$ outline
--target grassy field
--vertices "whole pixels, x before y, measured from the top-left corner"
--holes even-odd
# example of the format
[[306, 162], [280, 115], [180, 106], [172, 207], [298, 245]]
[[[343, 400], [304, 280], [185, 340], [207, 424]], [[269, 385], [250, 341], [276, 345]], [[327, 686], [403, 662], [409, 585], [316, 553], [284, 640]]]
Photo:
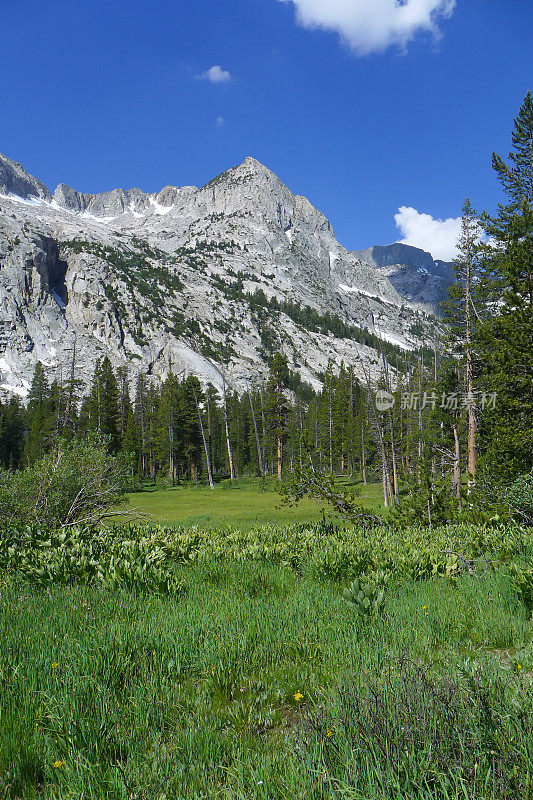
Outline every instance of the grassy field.
[[[182, 525], [199, 525], [205, 528], [226, 526], [247, 530], [255, 525], [300, 523], [316, 521], [322, 517], [320, 508], [315, 501], [306, 498], [295, 508], [279, 508], [281, 499], [277, 491], [275, 482], [267, 481], [264, 490], [260, 480], [224, 481], [216, 484], [213, 490], [203, 485], [197, 486], [187, 484], [170, 489], [164, 489], [147, 485], [145, 491], [129, 495], [127, 509], [136, 509], [151, 520], [157, 522], [178, 523]], [[364, 485], [356, 483], [349, 487], [359, 494], [361, 505], [366, 508], [380, 508], [381, 498], [381, 488], [379, 484]]]
[[[479, 579], [468, 575], [417, 580], [395, 576], [388, 585], [383, 612], [365, 619], [341, 594], [346, 581], [324, 577], [325, 568], [348, 575], [351, 560], [329, 561], [335, 554], [321, 533], [296, 533], [293, 545], [301, 550], [292, 567], [262, 556], [261, 537], [273, 548], [287, 544], [289, 529], [228, 537], [226, 559], [223, 534], [217, 538], [217, 555], [183, 555], [173, 564], [182, 589], [173, 597], [116, 589], [75, 586], [35, 588], [5, 573], [0, 589], [0, 796], [10, 800], [132, 800], [251, 800], [526, 800], [533, 791], [532, 625], [525, 607], [520, 605], [505, 565]], [[407, 552], [412, 569], [426, 570], [422, 553], [410, 553], [408, 534], [399, 537], [394, 559]], [[394, 533], [382, 533], [374, 539], [375, 559], [386, 559], [381, 542], [395, 548]], [[494, 541], [516, 543], [516, 532], [499, 532]], [[418, 545], [448, 534], [419, 534]], [[352, 545], [365, 549], [363, 530]], [[479, 537], [472, 528], [467, 532], [474, 548]]]

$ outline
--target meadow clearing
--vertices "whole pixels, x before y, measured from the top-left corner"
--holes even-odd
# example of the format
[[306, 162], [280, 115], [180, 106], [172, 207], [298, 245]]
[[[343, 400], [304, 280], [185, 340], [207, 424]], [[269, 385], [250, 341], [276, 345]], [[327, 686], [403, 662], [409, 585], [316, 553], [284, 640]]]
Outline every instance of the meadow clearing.
[[[194, 485], [189, 483], [171, 488], [164, 488], [146, 483], [143, 491], [130, 494], [125, 509], [130, 510], [136, 509], [150, 521], [156, 522], [175, 523], [182, 525], [198, 525], [210, 529], [220, 526], [248, 530], [255, 525], [276, 524], [293, 524], [317, 521], [322, 518], [322, 506], [306, 496], [296, 507], [281, 507], [281, 498], [277, 490], [277, 481], [268, 477], [264, 482], [259, 479], [251, 479], [235, 481], [224, 480], [216, 483], [213, 490], [204, 484]], [[345, 478], [338, 482], [357, 493], [362, 507], [372, 509], [382, 509], [382, 492], [380, 484], [372, 483], [365, 485], [356, 477], [352, 480]]]
[[[219, 489], [212, 523], [222, 511], [224, 497], [244, 526], [127, 526], [69, 534], [69, 541], [32, 534], [14, 553], [1, 549], [0, 649], [0, 798], [118, 800], [278, 799], [421, 800], [512, 800], [530, 797], [533, 777], [532, 627], [526, 580], [519, 592], [512, 565], [518, 565], [521, 576], [532, 553], [531, 533], [516, 526], [459, 526], [429, 530], [362, 529], [318, 523], [251, 525], [253, 513], [274, 514], [274, 493], [257, 493], [257, 505], [250, 510], [250, 491]], [[159, 515], [177, 490], [145, 495]], [[366, 592], [363, 598], [345, 591], [359, 577]], [[209, 490], [185, 489], [191, 496], [180, 512], [190, 511], [194, 498]], [[458, 558], [442, 552], [461, 548], [474, 574]]]

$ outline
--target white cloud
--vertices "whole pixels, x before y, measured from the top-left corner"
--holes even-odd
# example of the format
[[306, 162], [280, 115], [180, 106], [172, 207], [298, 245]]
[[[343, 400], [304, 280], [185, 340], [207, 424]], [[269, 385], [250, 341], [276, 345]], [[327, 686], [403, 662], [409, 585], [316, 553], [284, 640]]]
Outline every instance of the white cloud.
[[359, 55], [364, 55], [374, 52], [382, 52], [393, 45], [403, 49], [420, 32], [428, 32], [437, 38], [440, 34], [439, 22], [452, 15], [457, 0], [281, 0], [281, 2], [291, 2], [296, 6], [298, 22], [305, 27], [323, 29], [337, 32], [346, 43]]
[[404, 238], [398, 241], [404, 244], [415, 246], [431, 253], [434, 258], [449, 261], [453, 260], [457, 254], [457, 242], [461, 233], [461, 217], [443, 220], [433, 218], [430, 214], [421, 213], [411, 207], [401, 206], [395, 216], [395, 221], [397, 226]]
[[209, 81], [215, 84], [225, 83], [230, 81], [232, 76], [229, 71], [225, 70], [219, 65], [215, 65], [203, 73], [198, 77], [200, 77]]
[[218, 116], [215, 121], [215, 126], [218, 128], [222, 128], [225, 124], [226, 120], [222, 116]]

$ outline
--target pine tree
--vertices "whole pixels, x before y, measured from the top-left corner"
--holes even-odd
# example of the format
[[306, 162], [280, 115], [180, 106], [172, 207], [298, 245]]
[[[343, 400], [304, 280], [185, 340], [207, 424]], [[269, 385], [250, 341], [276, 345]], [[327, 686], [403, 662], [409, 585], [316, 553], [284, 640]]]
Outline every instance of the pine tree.
[[110, 453], [116, 453], [120, 448], [122, 440], [120, 426], [119, 393], [117, 382], [110, 359], [106, 356], [101, 360], [97, 361], [89, 394], [86, 405], [89, 428], [98, 432], [108, 439], [108, 448]]
[[183, 455], [188, 465], [191, 480], [196, 482], [198, 470], [201, 460], [203, 446], [195, 399], [202, 396], [200, 383], [195, 376], [189, 376], [181, 383], [179, 391], [179, 429], [180, 441]]
[[249, 387], [247, 393], [249, 402], [253, 428], [255, 445], [256, 445], [257, 459], [258, 468], [260, 477], [264, 477], [263, 455], [262, 450], [258, 427], [257, 419], [254, 406], [254, 397]]
[[180, 434], [179, 427], [179, 381], [170, 371], [161, 388], [160, 417], [160, 424], [158, 432], [158, 450], [161, 461], [168, 465], [168, 474], [173, 487], [176, 482], [179, 459]]
[[209, 385], [204, 392], [205, 404], [205, 416], [206, 420], [205, 431], [206, 438], [213, 475], [214, 476], [223, 471], [224, 457], [224, 450], [222, 444], [222, 429], [223, 427], [222, 416], [219, 403], [220, 397], [214, 386]]
[[118, 413], [119, 411], [118, 425], [121, 441], [121, 446], [123, 450], [132, 451], [131, 442], [126, 448], [124, 445], [127, 433], [131, 437], [133, 410], [130, 394], [129, 378], [127, 367], [118, 367], [117, 372], [118, 398]]
[[285, 387], [289, 376], [286, 358], [280, 354], [276, 354], [272, 359], [267, 383], [265, 401], [265, 412], [267, 423], [267, 428], [274, 446], [277, 480], [282, 481], [283, 465], [283, 447], [288, 436], [287, 421], [289, 410], [289, 406], [285, 391]]
[[146, 459], [148, 474], [155, 485], [160, 463], [160, 455], [159, 450], [160, 438], [161, 410], [161, 395], [159, 390], [153, 384], [146, 387], [145, 398], [145, 437]]
[[461, 234], [458, 244], [458, 255], [454, 262], [455, 281], [449, 291], [449, 298], [445, 307], [453, 341], [457, 353], [463, 357], [465, 370], [464, 386], [467, 402], [468, 428], [467, 451], [468, 455], [467, 482], [469, 492], [475, 480], [477, 457], [477, 414], [474, 383], [475, 354], [473, 341], [475, 332], [485, 313], [485, 305], [487, 296], [481, 259], [482, 248], [480, 238], [481, 232], [479, 218], [471, 205], [470, 200], [466, 198], [462, 212]]
[[136, 424], [137, 436], [137, 445], [139, 454], [140, 464], [139, 464], [141, 476], [145, 478], [148, 474], [147, 428], [148, 424], [147, 415], [147, 386], [146, 379], [143, 373], [139, 373], [137, 377], [135, 389], [134, 415]]
[[43, 366], [40, 361], [35, 365], [32, 383], [28, 395], [26, 418], [27, 435], [24, 451], [24, 459], [27, 464], [32, 464], [40, 458], [51, 443], [51, 434], [52, 412], [50, 390]]
[[[459, 398], [463, 383], [457, 369], [457, 365], [454, 361], [442, 365], [440, 375], [433, 379], [427, 390], [427, 395], [434, 398], [432, 404], [428, 405], [424, 435], [424, 444], [432, 463], [433, 482], [437, 475], [450, 486], [450, 493], [459, 504], [461, 500], [461, 475], [464, 458], [461, 442], [469, 425], [469, 407], [464, 408]], [[448, 398], [452, 399], [448, 405]]]
[[530, 470], [533, 465], [533, 166], [533, 100], [529, 91], [515, 121], [512, 137], [513, 148], [507, 164], [501, 156], [493, 155], [493, 165], [509, 202], [499, 205], [497, 217], [485, 219], [486, 228], [493, 244], [485, 256], [487, 268], [499, 276], [504, 286], [503, 296], [496, 314], [481, 326], [476, 338], [480, 358], [479, 380], [487, 396], [496, 395], [496, 401], [483, 411], [481, 422], [481, 435], [484, 452], [483, 463], [492, 480], [503, 485], [510, 483], [515, 477]]
[[7, 469], [17, 469], [21, 467], [24, 447], [24, 434], [25, 430], [24, 419], [24, 410], [18, 397], [12, 397], [9, 401], [4, 404], [0, 404], [0, 465]]
[[512, 142], [513, 148], [508, 157], [510, 163], [506, 163], [502, 157], [493, 152], [492, 165], [509, 200], [507, 204], [498, 204], [498, 215], [490, 220], [490, 228], [493, 235], [498, 235], [498, 230], [505, 239], [510, 224], [516, 214], [520, 214], [524, 203], [530, 206], [533, 202], [533, 97], [529, 90], [514, 122], [514, 128], [512, 132]]

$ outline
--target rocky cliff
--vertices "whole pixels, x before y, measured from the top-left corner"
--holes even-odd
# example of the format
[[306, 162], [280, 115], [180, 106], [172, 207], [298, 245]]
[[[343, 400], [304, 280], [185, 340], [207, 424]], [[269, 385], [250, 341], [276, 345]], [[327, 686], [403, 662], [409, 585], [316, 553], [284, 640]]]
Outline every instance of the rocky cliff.
[[153, 195], [137, 189], [119, 189], [89, 196], [61, 183], [52, 195], [45, 186], [8, 158], [0, 156], [0, 386], [7, 392], [26, 393], [36, 360], [40, 360], [59, 378], [69, 370], [75, 338], [78, 376], [89, 381], [96, 359], [107, 353], [115, 364], [162, 377], [172, 368], [176, 373], [192, 372], [218, 386], [223, 369], [229, 383], [239, 388], [265, 374], [269, 355], [278, 350], [286, 354], [291, 368], [317, 387], [329, 360], [351, 362], [360, 375], [364, 364], [375, 376], [379, 369], [378, 339], [408, 351], [433, 341], [440, 333], [428, 301], [420, 291], [406, 290], [376, 257], [378, 249], [350, 254], [336, 239], [331, 223], [306, 199], [291, 192], [274, 173], [251, 157], [199, 188], [168, 186]]
[[400, 243], [396, 243], [386, 246], [376, 246], [355, 253], [373, 265], [379, 275], [388, 279], [401, 296], [410, 301], [426, 307], [438, 315], [442, 314], [441, 303], [445, 299], [448, 289], [454, 281], [453, 264], [449, 262], [433, 259], [431, 254], [421, 249]]

